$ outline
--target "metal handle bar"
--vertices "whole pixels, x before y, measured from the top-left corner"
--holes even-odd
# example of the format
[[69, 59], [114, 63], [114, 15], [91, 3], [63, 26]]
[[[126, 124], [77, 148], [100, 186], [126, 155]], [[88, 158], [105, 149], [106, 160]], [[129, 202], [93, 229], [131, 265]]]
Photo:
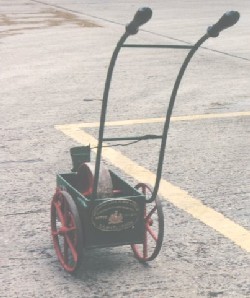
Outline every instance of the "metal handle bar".
[[[181, 80], [191, 59], [199, 47], [210, 37], [217, 37], [221, 31], [237, 23], [240, 15], [235, 10], [224, 14], [217, 23], [207, 29], [207, 33], [197, 41], [197, 43], [191, 48], [180, 69], [173, 88], [168, 107], [162, 136], [161, 146], [160, 150], [155, 184], [151, 199], [147, 202], [152, 202], [156, 198], [159, 188], [162, 172], [162, 167], [164, 159], [164, 155], [166, 147], [168, 130], [176, 96], [180, 85]], [[92, 199], [95, 199], [97, 195], [97, 189], [99, 177], [100, 164], [101, 158], [103, 138], [109, 91], [114, 67], [120, 50], [129, 35], [136, 34], [138, 31], [139, 26], [146, 23], [152, 16], [152, 12], [150, 8], [144, 8], [137, 11], [133, 20], [126, 27], [126, 32], [122, 36], [117, 44], [112, 56], [108, 70], [104, 91], [100, 121], [98, 145], [96, 158], [93, 191]]]
[[181, 80], [190, 61], [193, 56], [198, 49], [209, 37], [206, 33], [193, 47], [189, 52], [182, 65], [179, 72], [174, 85], [170, 99], [169, 104], [167, 111], [164, 127], [163, 131], [161, 144], [158, 163], [157, 171], [156, 176], [156, 180], [154, 188], [152, 193], [152, 197], [148, 200], [148, 202], [152, 202], [156, 197], [158, 192], [161, 178], [162, 174], [162, 168], [164, 160], [164, 155], [166, 147], [168, 132], [169, 128], [170, 120], [174, 106], [175, 100], [180, 84]]
[[100, 165], [101, 159], [102, 148], [104, 129], [106, 115], [110, 85], [116, 60], [120, 50], [122, 46], [126, 40], [129, 35], [132, 35], [137, 33], [140, 26], [144, 24], [152, 17], [152, 11], [149, 7], [145, 7], [138, 10], [135, 15], [132, 21], [126, 26], [126, 30], [118, 42], [111, 58], [110, 64], [108, 69], [103, 96], [102, 108], [101, 113], [100, 121], [99, 134], [97, 152], [95, 166], [95, 172], [93, 188], [93, 194], [92, 196], [94, 200], [97, 196], [97, 190], [99, 178]]
[[121, 141], [134, 140], [139, 141], [153, 139], [161, 139], [162, 137], [162, 135], [157, 135], [147, 134], [149, 135], [137, 136], [125, 137], [109, 138], [103, 138], [103, 141]]
[[180, 69], [174, 85], [170, 99], [165, 121], [162, 137], [160, 152], [159, 157], [155, 184], [152, 196], [148, 202], [152, 202], [156, 198], [159, 188], [161, 178], [162, 174], [162, 168], [164, 159], [164, 155], [166, 147], [168, 131], [171, 117], [175, 101], [176, 96], [180, 85], [181, 80], [190, 61], [193, 56], [200, 46], [210, 37], [217, 37], [219, 34], [219, 32], [227, 28], [236, 24], [239, 19], [239, 12], [232, 11], [224, 14], [215, 25], [209, 27], [206, 34], [197, 41], [197, 42], [189, 52], [182, 65]]

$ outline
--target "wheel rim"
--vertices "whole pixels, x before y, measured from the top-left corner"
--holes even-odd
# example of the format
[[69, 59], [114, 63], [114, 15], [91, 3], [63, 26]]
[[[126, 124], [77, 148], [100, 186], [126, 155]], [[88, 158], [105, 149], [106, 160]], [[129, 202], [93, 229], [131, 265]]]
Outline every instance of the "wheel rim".
[[142, 244], [132, 244], [131, 246], [136, 258], [142, 262], [150, 261], [154, 259], [158, 254], [161, 248], [163, 239], [164, 229], [164, 218], [162, 208], [159, 199], [157, 198], [152, 202], [147, 202], [152, 197], [152, 191], [149, 186], [143, 183], [139, 183], [135, 188], [144, 194], [146, 198], [146, 202], [144, 210], [145, 229], [144, 230], [144, 239]]
[[74, 272], [76, 269], [80, 261], [81, 238], [81, 228], [79, 224], [79, 218], [77, 210], [73, 200], [66, 192], [57, 191], [54, 196], [52, 200], [51, 207], [51, 230], [54, 247], [59, 260], [65, 270], [69, 272]]

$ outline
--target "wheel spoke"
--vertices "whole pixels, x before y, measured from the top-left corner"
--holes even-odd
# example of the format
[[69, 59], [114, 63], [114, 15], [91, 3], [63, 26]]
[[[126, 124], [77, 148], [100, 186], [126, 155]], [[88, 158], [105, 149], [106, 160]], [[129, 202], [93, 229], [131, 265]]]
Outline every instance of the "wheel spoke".
[[68, 262], [68, 244], [64, 236], [64, 251], [63, 258], [65, 263], [67, 264]]
[[146, 228], [148, 232], [157, 243], [158, 238], [156, 234], [153, 230], [149, 225], [146, 225]]
[[139, 191], [145, 196], [146, 202], [144, 212], [144, 233], [143, 242], [140, 244], [133, 244], [131, 245], [134, 252], [136, 258], [143, 262], [152, 261], [158, 254], [160, 250], [162, 245], [163, 233], [163, 228], [164, 222], [161, 204], [157, 197], [152, 202], [150, 201], [152, 197], [152, 192], [150, 188], [147, 184], [143, 183], [139, 183], [135, 188]]
[[65, 234], [65, 238], [70, 249], [75, 263], [76, 261], [77, 263], [78, 255], [76, 249], [76, 248], [72, 242], [68, 234]]
[[148, 256], [148, 237], [147, 232], [145, 227], [144, 239], [143, 246], [143, 257], [145, 260]]
[[70, 194], [65, 191], [57, 191], [54, 196], [52, 200], [51, 207], [51, 231], [54, 247], [59, 260], [61, 264], [65, 270], [71, 273], [78, 269], [81, 259], [81, 251], [83, 248], [81, 223], [76, 205]]
[[61, 233], [59, 232], [61, 231], [57, 230], [56, 231], [52, 229], [52, 236], [57, 236]]
[[65, 199], [63, 201], [63, 215], [65, 222], [65, 226], [68, 226], [69, 220], [69, 210], [68, 205]]
[[54, 205], [56, 209], [57, 214], [59, 218], [59, 219], [63, 226], [65, 226], [65, 219], [62, 211], [60, 207], [61, 207], [59, 203], [57, 202], [53, 202]]
[[63, 235], [69, 233], [73, 231], [76, 231], [76, 227], [66, 227], [64, 226], [55, 231], [52, 231], [52, 235], [56, 236], [57, 235]]
[[72, 227], [70, 227], [65, 229], [65, 233], [68, 233], [76, 230], [76, 227], [74, 226]]
[[152, 214], [157, 210], [156, 204], [154, 207], [149, 213], [146, 217], [145, 219], [147, 223], [150, 217], [151, 219]]
[[62, 228], [64, 236], [64, 260], [67, 264], [68, 263], [69, 251], [68, 252], [69, 248], [71, 252], [75, 263], [76, 261], [77, 263], [77, 252], [75, 247], [70, 236], [70, 232], [76, 230], [73, 217], [68, 207], [66, 202], [65, 201], [64, 208], [64, 215], [65, 221], [67, 226], [66, 226]]

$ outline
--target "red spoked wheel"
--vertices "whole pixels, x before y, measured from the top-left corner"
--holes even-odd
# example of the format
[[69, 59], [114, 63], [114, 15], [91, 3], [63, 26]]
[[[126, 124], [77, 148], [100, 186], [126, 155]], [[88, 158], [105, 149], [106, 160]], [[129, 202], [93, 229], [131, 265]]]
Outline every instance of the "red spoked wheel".
[[144, 240], [142, 244], [132, 244], [131, 246], [135, 256], [140, 262], [145, 262], [150, 261], [156, 258], [160, 251], [162, 245], [164, 233], [164, 217], [162, 207], [160, 201], [158, 197], [152, 202], [148, 202], [152, 195], [152, 191], [149, 186], [143, 183], [139, 183], [135, 188], [142, 192], [146, 198], [146, 203], [144, 211], [145, 228], [144, 235]]
[[51, 205], [51, 230], [54, 247], [59, 260], [61, 264], [65, 270], [71, 273], [75, 272], [79, 267], [81, 261], [81, 257], [83, 249], [83, 243], [82, 236], [83, 238], [81, 223], [77, 208], [71, 196], [65, 191], [57, 190], [52, 200]]

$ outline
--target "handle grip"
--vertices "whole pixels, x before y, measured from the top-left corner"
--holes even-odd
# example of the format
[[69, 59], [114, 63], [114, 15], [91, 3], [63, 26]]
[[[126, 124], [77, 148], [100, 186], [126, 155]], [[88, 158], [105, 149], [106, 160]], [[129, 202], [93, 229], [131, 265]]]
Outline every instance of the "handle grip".
[[151, 8], [147, 7], [143, 7], [143, 8], [138, 9], [133, 19], [130, 23], [126, 25], [126, 31], [129, 35], [133, 35], [137, 33], [140, 26], [148, 22], [152, 16], [152, 12]]
[[210, 37], [215, 37], [219, 36], [219, 33], [223, 30], [234, 25], [238, 22], [240, 15], [238, 11], [229, 11], [223, 14], [223, 15], [216, 24], [213, 25], [208, 27], [207, 32], [207, 33], [209, 36]]

